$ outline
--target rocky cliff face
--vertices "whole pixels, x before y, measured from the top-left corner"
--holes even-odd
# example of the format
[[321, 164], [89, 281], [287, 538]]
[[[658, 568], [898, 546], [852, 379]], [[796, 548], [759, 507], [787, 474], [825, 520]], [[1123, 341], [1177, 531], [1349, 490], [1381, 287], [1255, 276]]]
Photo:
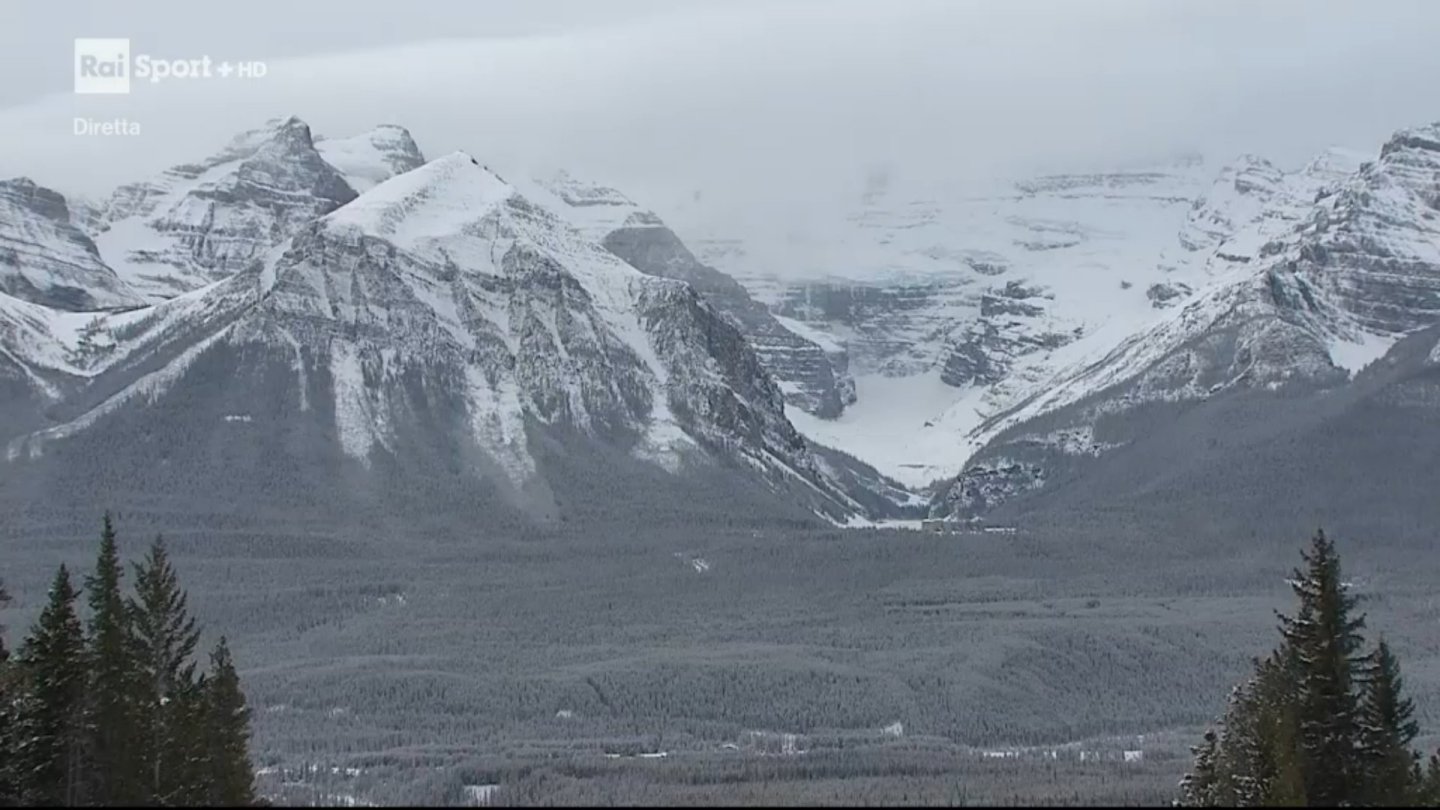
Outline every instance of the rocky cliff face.
[[[292, 435], [305, 454], [284, 450], [287, 474], [299, 488], [352, 467], [373, 472], [418, 465], [416, 475], [461, 474], [535, 515], [563, 515], [566, 496], [539, 448], [555, 441], [580, 442], [565, 454], [570, 465], [584, 454], [613, 453], [683, 476], [702, 469], [726, 469], [837, 521], [867, 511], [819, 468], [804, 441], [785, 417], [783, 394], [735, 324], [683, 282], [642, 274], [466, 155], [456, 153], [390, 177], [325, 215], [304, 224], [283, 242], [217, 283], [123, 315], [90, 314], [83, 339], [51, 309], [5, 306], [7, 378], [64, 382], [28, 387], [49, 411], [43, 427], [7, 433], [10, 469], [59, 463], [75, 448], [116, 431], [140, 430], [189, 435], [213, 418], [227, 426], [201, 455], [245, 454], [224, 435]], [[247, 381], [222, 414], [208, 392], [228, 379]], [[193, 475], [218, 476], [181, 444], [174, 445]], [[374, 165], [348, 164], [345, 176], [375, 176]]]
[[[976, 430], [984, 445], [937, 504], [938, 510], [966, 514], [993, 507], [1004, 498], [974, 496], [984, 483], [1003, 479], [1002, 496], [1034, 489], [1078, 463], [1142, 439], [1157, 428], [1155, 413], [1181, 412], [1198, 404], [1259, 391], [1288, 396], [1346, 388], [1359, 370], [1381, 357], [1403, 336], [1440, 323], [1440, 232], [1436, 224], [1440, 185], [1440, 127], [1432, 126], [1398, 132], [1380, 151], [1378, 158], [1341, 177], [1329, 155], [1293, 176], [1250, 168], [1220, 179], [1215, 197], [1197, 204], [1183, 234], [1200, 234], [1196, 219], [1214, 226], [1188, 242], [1202, 255], [1197, 263], [1214, 276], [1192, 300], [1097, 359], [1064, 373]], [[1086, 435], [1087, 442], [1057, 442], [1055, 435]], [[1234, 189], [1245, 204], [1223, 204]]]
[[72, 311], [107, 309], [138, 305], [141, 299], [103, 261], [95, 244], [72, 220], [73, 214], [63, 196], [26, 178], [0, 181], [0, 292], [30, 302]]
[[844, 346], [856, 373], [900, 377], [923, 373], [944, 362], [946, 332], [955, 326], [944, 314], [948, 308], [965, 305], [974, 295], [974, 280], [962, 275], [951, 274], [934, 277], [901, 277], [869, 282], [846, 279], [826, 279], [780, 283], [753, 279], [747, 280], [777, 315], [796, 321]]
[[[1161, 269], [1182, 279], [1176, 282], [1192, 292], [1198, 281], [1269, 258], [1309, 214], [1316, 201], [1332, 193], [1358, 169], [1364, 160], [1359, 153], [1331, 148], [1297, 172], [1285, 172], [1262, 158], [1245, 154], [1223, 168], [1206, 192], [1195, 200], [1177, 238], [1178, 245], [1161, 255]], [[1162, 295], [1158, 305], [1165, 306], [1171, 302]]]
[[[1248, 154], [1218, 168], [1191, 156], [1160, 166], [1102, 173], [1050, 175], [992, 189], [908, 188], [882, 172], [868, 184], [857, 206], [825, 232], [796, 235], [707, 231], [703, 204], [677, 201], [673, 218], [704, 260], [736, 276], [780, 318], [848, 350], [858, 398], [834, 424], [799, 419], [805, 435], [851, 453], [916, 489], [932, 483], [982, 511], [1056, 476], [1056, 458], [1084, 464], [1130, 441], [1136, 428], [1121, 428], [1116, 414], [1193, 402], [1242, 388], [1305, 390], [1339, 385], [1403, 334], [1432, 322], [1434, 302], [1433, 127], [1398, 133], [1378, 158], [1333, 148], [1294, 172]], [[955, 488], [942, 482], [967, 470]]]
[[[676, 204], [688, 240], [697, 246], [702, 259], [735, 276], [779, 317], [847, 350], [858, 399], [834, 425], [801, 419], [806, 436], [839, 448], [916, 488], [950, 475], [972, 450], [968, 432], [1085, 353], [1123, 338], [1155, 317], [1157, 302], [1173, 306], [1193, 292], [1204, 270], [1171, 271], [1159, 266], [1163, 250], [1176, 248], [1176, 236], [1214, 171], [1189, 158], [1158, 167], [1106, 173], [1051, 175], [994, 187], [916, 188], [882, 177], [868, 185], [857, 206], [795, 248], [788, 236], [710, 234], [699, 207]], [[824, 272], [811, 272], [814, 262], [825, 262]]]
[[[1275, 390], [1247, 387], [1184, 403], [1152, 403], [1096, 422], [1095, 437], [1078, 435], [1066, 454], [1054, 443], [1043, 453], [1040, 439], [1059, 439], [1060, 431], [1043, 432], [1039, 420], [1030, 423], [1031, 444], [1007, 442], [1008, 461], [997, 454], [972, 467], [951, 492], [949, 506], [956, 515], [983, 515], [986, 521], [1072, 531], [1136, 531], [1164, 544], [1184, 537], [1211, 549], [1216, 542], [1236, 549], [1280, 541], [1321, 524], [1329, 532], [1371, 543], [1408, 544], [1423, 554], [1433, 546], [1433, 526], [1440, 517], [1435, 459], [1440, 452], [1440, 370], [1428, 358], [1440, 336], [1440, 327], [1431, 327], [1399, 339], [1382, 357], [1343, 382], [1328, 385], [1294, 384]], [[1106, 436], [1125, 440], [1117, 445], [1094, 440]]]
[[1017, 359], [1034, 352], [1060, 348], [1083, 333], [1083, 326], [1070, 333], [1038, 329], [1054, 296], [1043, 289], [1027, 287], [1020, 281], [1011, 281], [1003, 287], [993, 288], [981, 294], [979, 305], [979, 319], [952, 335], [940, 379], [955, 388], [998, 385], [1008, 378]]
[[762, 305], [752, 299], [739, 283], [721, 273], [698, 262], [672, 232], [662, 227], [632, 227], [612, 231], [604, 240], [605, 247], [640, 270], [657, 276], [685, 281], [741, 330], [767, 369], [779, 380], [787, 402], [821, 418], [835, 418], [854, 398], [853, 382], [848, 379], [848, 354], [842, 349], [827, 350], [823, 346], [787, 328]]
[[294, 234], [299, 228], [387, 178], [423, 165], [424, 159], [406, 130], [388, 125], [352, 138], [316, 141], [303, 121], [290, 117], [240, 135], [218, 153], [198, 163], [177, 166], [151, 180], [121, 187], [103, 204], [71, 200], [22, 178], [0, 184], [0, 290], [21, 299], [75, 311], [134, 306], [168, 299], [222, 279], [260, 260], [268, 249]]
[[[1293, 246], [1285, 251], [1275, 269], [1277, 279], [1295, 278], [1294, 292], [1304, 298], [1304, 284], [1319, 289], [1324, 302], [1313, 302], [1315, 312], [1331, 302], [1365, 332], [1380, 335], [1396, 335], [1427, 324], [1440, 316], [1440, 124], [1397, 132], [1382, 148], [1377, 161], [1365, 165], [1332, 193], [1321, 196]], [[1293, 305], [1312, 307], [1312, 302], [1290, 300]]]
[[144, 421], [145, 403], [184, 401], [199, 383], [223, 388], [227, 374], [266, 380], [249, 408], [284, 399], [315, 443], [338, 447], [335, 461], [376, 470], [425, 447], [437, 469], [467, 469], [531, 504], [559, 508], [543, 449], [572, 439], [679, 477], [698, 467], [735, 469], [838, 521], [907, 500], [890, 477], [918, 491], [936, 481], [935, 512], [977, 515], [1030, 499], [1136, 444], [1195, 407], [1247, 395], [1300, 398], [1348, 388], [1361, 368], [1440, 316], [1437, 126], [1400, 131], [1369, 161], [1334, 149], [1294, 173], [1247, 155], [1216, 173], [1191, 160], [1152, 169], [1043, 177], [986, 191], [933, 189], [909, 196], [893, 182], [873, 184], [832, 233], [803, 244], [828, 270], [782, 277], [772, 271], [796, 256], [758, 239], [682, 238], [616, 190], [561, 177], [510, 182], [461, 155], [427, 163], [403, 128], [385, 126], [351, 139], [319, 139], [291, 118], [242, 135], [215, 156], [118, 191], [102, 210], [68, 204], [52, 192], [12, 180], [0, 202], [18, 213], [0, 224], [11, 245], [43, 245], [48, 269], [0, 293], [0, 433], [15, 459], [44, 458], [103, 423]]
[[118, 188], [104, 208], [102, 232], [95, 238], [101, 252], [119, 276], [151, 302], [167, 299], [225, 278], [262, 259], [265, 252], [308, 222], [355, 198], [356, 194], [339, 170], [321, 158], [306, 124], [293, 116], [239, 136], [218, 154], [199, 163], [176, 166], [155, 179]]
[[742, 331], [768, 371], [778, 380], [788, 404], [824, 419], [836, 418], [854, 398], [854, 385], [848, 374], [848, 355], [842, 347], [823, 341], [818, 342], [787, 327], [731, 277], [699, 261], [657, 215], [643, 209], [616, 190], [582, 182], [564, 173], [540, 183], [569, 210], [583, 231], [644, 274], [684, 281]]

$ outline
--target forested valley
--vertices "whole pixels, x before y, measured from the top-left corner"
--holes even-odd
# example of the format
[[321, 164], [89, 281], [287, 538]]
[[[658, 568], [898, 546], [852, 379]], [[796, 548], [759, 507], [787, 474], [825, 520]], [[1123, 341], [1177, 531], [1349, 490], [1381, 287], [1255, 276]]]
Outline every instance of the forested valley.
[[[1400, 673], [1402, 656], [1426, 648], [1404, 625], [1367, 643], [1363, 628], [1391, 628], [1396, 611], [1427, 610], [1429, 585], [1397, 576], [1393, 556], [1365, 556], [1342, 579], [1334, 543], [1317, 537], [1294, 573], [1269, 562], [1236, 579], [1232, 550], [1212, 549], [1203, 564], [1146, 563], [1145, 576], [1116, 581], [1086, 538], [927, 536], [912, 532], [734, 532], [730, 539], [575, 534], [497, 541], [482, 552], [442, 542], [403, 563], [383, 552], [337, 556], [295, 539], [285, 560], [259, 565], [233, 555], [255, 542], [271, 557], [273, 540], [214, 543], [200, 527], [151, 543], [140, 561], [122, 570], [115, 528], [106, 519], [91, 573], [76, 576], [74, 562], [52, 572], [28, 633], [20, 635], [11, 610], [0, 614], [15, 642], [3, 663], [3, 800], [8, 804], [458, 805], [820, 803], [895, 805], [1165, 803], [1207, 806], [1344, 803], [1373, 806], [1435, 804], [1434, 685], [1422, 679], [1413, 699]], [[1247, 660], [1259, 650], [1279, 608], [1283, 643], [1234, 692], [1216, 727], [1204, 729]], [[200, 655], [203, 624], [244, 638], [238, 656], [217, 636], [207, 663]], [[202, 583], [193, 603], [180, 586], [178, 568]], [[1281, 590], [1299, 594], [1299, 609], [1284, 610]], [[250, 662], [242, 685], [234, 658]], [[316, 580], [322, 557], [333, 575]]]

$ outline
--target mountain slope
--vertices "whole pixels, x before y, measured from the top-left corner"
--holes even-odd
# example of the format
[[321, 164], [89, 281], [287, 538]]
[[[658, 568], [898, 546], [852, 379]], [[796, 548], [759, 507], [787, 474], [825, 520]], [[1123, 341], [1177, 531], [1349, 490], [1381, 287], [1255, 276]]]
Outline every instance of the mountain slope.
[[1285, 389], [1241, 388], [1185, 405], [1157, 402], [1130, 412], [1117, 424], [1096, 423], [1096, 438], [1113, 436], [1125, 429], [1126, 441], [1097, 453], [1026, 455], [1017, 442], [1006, 445], [1017, 468], [1031, 467], [1041, 475], [1039, 486], [1007, 476], [1004, 466], [987, 479], [971, 474], [953, 506], [980, 506], [978, 499], [994, 498], [977, 511], [989, 522], [1115, 531], [1130, 528], [1192, 538], [1228, 549], [1294, 535], [1321, 526], [1342, 536], [1432, 549], [1440, 505], [1434, 495], [1440, 480], [1440, 329], [1431, 328], [1407, 337], [1347, 383], [1333, 387], [1293, 386]]
[[402, 127], [394, 125], [381, 125], [369, 132], [348, 138], [314, 138], [315, 147], [323, 160], [339, 171], [347, 183], [357, 192], [363, 192], [392, 177], [419, 167], [425, 163], [424, 157], [408, 131]]
[[155, 179], [119, 188], [104, 205], [69, 200], [24, 178], [0, 182], [0, 291], [24, 300], [73, 311], [125, 308], [161, 301], [224, 278], [255, 261], [264, 251], [287, 238], [303, 225], [389, 177], [419, 166], [425, 161], [406, 130], [388, 125], [348, 139], [315, 140], [302, 120], [278, 119], [237, 137], [220, 152], [200, 162], [173, 167]]
[[[1267, 226], [1259, 219], [1216, 241], [1206, 265], [1218, 274], [1196, 298], [1098, 359], [1078, 365], [976, 430], [977, 441], [986, 443], [936, 508], [961, 515], [983, 513], [1010, 498], [1040, 488], [1065, 470], [1089, 467], [1094, 459], [1164, 429], [1166, 414], [1182, 413], [1197, 403], [1270, 393], [1309, 401], [1349, 387], [1353, 374], [1386, 353], [1401, 337], [1440, 323], [1440, 227], [1435, 222], [1440, 190], [1440, 126], [1397, 132], [1374, 160], [1341, 179], [1315, 185], [1306, 169], [1287, 196], [1292, 201], [1314, 190], [1306, 213], [1294, 216], [1294, 202], [1283, 204]], [[1268, 228], [1269, 239], [1260, 242], [1253, 233]]]
[[881, 171], [872, 176], [856, 204], [828, 219], [817, 212], [804, 232], [748, 232], [743, 239], [730, 238], [702, 202], [683, 201], [673, 206], [680, 231], [705, 259], [738, 278], [775, 313], [848, 351], [858, 399], [836, 420], [795, 419], [808, 438], [849, 452], [916, 489], [954, 473], [974, 448], [966, 437], [971, 430], [1080, 355], [1114, 344], [1155, 318], [1158, 309], [1151, 289], [1163, 284], [1196, 286], [1201, 268], [1167, 269], [1158, 263], [1212, 176], [1202, 162], [1188, 156], [1166, 165], [1100, 173], [1053, 175], [988, 188], [906, 183]]
[[[827, 224], [823, 210], [791, 231], [770, 233], [754, 225], [737, 240], [697, 197], [677, 203], [669, 214], [704, 258], [736, 276], [785, 323], [799, 325], [847, 350], [858, 397], [836, 420], [792, 417], [808, 438], [857, 456], [915, 489], [949, 488], [945, 481], [970, 464], [986, 482], [1017, 460], [1011, 428], [1093, 397], [1102, 412], [1153, 400], [1193, 400], [1234, 384], [1280, 384], [1291, 379], [1331, 385], [1385, 352], [1400, 335], [1433, 322], [1435, 267], [1433, 127], [1398, 133], [1377, 159], [1335, 148], [1293, 172], [1246, 154], [1218, 170], [1188, 156], [1167, 165], [1098, 173], [1050, 175], [984, 191], [902, 183], [884, 171], [871, 174], [856, 210]], [[1094, 417], [1037, 422], [1025, 442], [1090, 454], [1127, 439], [1118, 434], [1099, 439]]]
[[251, 265], [267, 250], [316, 217], [329, 212], [357, 196], [338, 169], [325, 161], [317, 150], [308, 125], [292, 116], [238, 136], [219, 153], [201, 162], [173, 167], [155, 179], [117, 188], [105, 207], [96, 244], [115, 272], [150, 302], [160, 301], [222, 279]]
[[768, 370], [779, 380], [789, 404], [823, 419], [836, 418], [854, 399], [853, 383], [848, 374], [848, 355], [838, 345], [786, 326], [734, 279], [699, 261], [655, 213], [643, 209], [615, 189], [579, 181], [564, 172], [539, 182], [538, 195], [552, 194], [553, 206], [590, 237], [639, 270], [653, 276], [683, 280], [739, 327]]
[[[97, 442], [123, 449], [88, 472], [86, 486], [221, 485], [222, 476], [264, 476], [265, 464], [243, 437], [264, 437], [293, 492], [318, 499], [337, 482], [351, 481], [362, 494], [401, 472], [457, 495], [478, 485], [509, 508], [544, 517], [565, 516], [566, 493], [555, 491], [544, 447], [559, 441], [563, 465], [595, 454], [615, 456], [614, 469], [636, 469], [625, 457], [671, 472], [671, 478], [753, 480], [837, 521], [865, 511], [823, 474], [784, 414], [783, 397], [739, 332], [685, 284], [640, 273], [459, 152], [381, 182], [216, 283], [142, 311], [98, 318], [88, 343], [102, 348], [80, 358], [78, 337], [48, 333], [65, 350], [29, 358], [73, 380], [75, 391], [53, 392], [52, 425], [10, 440], [8, 480], [75, 477], [70, 455]], [[255, 497], [276, 498], [272, 480], [239, 481]], [[186, 469], [183, 485], [151, 467]], [[612, 481], [632, 504], [645, 495]], [[128, 469], [123, 485], [106, 474]], [[111, 445], [136, 434], [153, 438]]]
[[140, 298], [103, 261], [96, 246], [86, 234], [72, 222], [72, 213], [63, 196], [26, 178], [0, 181], [0, 292], [24, 300], [66, 310], [105, 309], [140, 305]]

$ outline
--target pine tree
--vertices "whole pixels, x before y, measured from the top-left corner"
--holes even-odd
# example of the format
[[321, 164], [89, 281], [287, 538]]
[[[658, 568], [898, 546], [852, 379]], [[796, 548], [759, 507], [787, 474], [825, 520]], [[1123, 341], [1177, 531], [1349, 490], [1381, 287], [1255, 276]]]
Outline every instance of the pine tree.
[[1256, 661], [1254, 675], [1234, 690], [1225, 716], [1216, 758], [1215, 804], [1223, 806], [1252, 806], [1305, 804], [1297, 749], [1296, 708], [1289, 686], [1293, 676], [1293, 657], [1284, 646], [1266, 659]]
[[210, 791], [202, 800], [210, 806], [249, 806], [255, 803], [253, 770], [248, 751], [250, 711], [247, 706], [226, 640], [223, 636], [212, 653], [210, 675], [206, 683], [206, 707], [207, 759]]
[[207, 706], [208, 678], [202, 674], [196, 679], [181, 686], [169, 704], [173, 711], [171, 715], [173, 746], [168, 767], [173, 785], [170, 802], [185, 805], [205, 805], [210, 792], [211, 780], [207, 730], [209, 725]]
[[1298, 719], [1298, 736], [1305, 796], [1316, 805], [1334, 806], [1354, 799], [1364, 778], [1356, 753], [1358, 729], [1357, 704], [1351, 680], [1362, 660], [1357, 653], [1363, 643], [1358, 631], [1365, 625], [1363, 617], [1350, 617], [1356, 601], [1342, 584], [1339, 560], [1332, 543], [1321, 531], [1316, 534], [1309, 551], [1301, 554], [1306, 568], [1294, 571], [1292, 586], [1301, 603], [1295, 617], [1281, 617], [1281, 631], [1296, 660], [1295, 694]]
[[186, 610], [186, 596], [179, 586], [177, 574], [170, 563], [162, 538], [157, 537], [141, 564], [135, 565], [136, 595], [128, 604], [133, 648], [136, 657], [138, 705], [141, 709], [138, 745], [148, 794], [159, 803], [176, 803], [187, 791], [186, 779], [193, 740], [186, 737], [191, 695], [195, 688], [195, 665], [191, 660], [200, 635]]
[[87, 635], [89, 674], [86, 726], [87, 749], [92, 760], [91, 785], [93, 799], [100, 804], [135, 804], [145, 797], [136, 747], [132, 741], [138, 722], [136, 670], [133, 646], [130, 642], [129, 616], [121, 590], [122, 571], [112, 522], [108, 513], [104, 517], [101, 545], [94, 574], [86, 578], [86, 591], [91, 613]]
[[1410, 747], [1418, 734], [1418, 724], [1413, 720], [1414, 710], [1412, 702], [1402, 696], [1403, 683], [1398, 662], [1383, 638], [1366, 662], [1358, 718], [1360, 735], [1358, 748], [1364, 777], [1363, 803], [1370, 806], [1407, 806], [1417, 798], [1416, 756]]
[[34, 806], [79, 805], [84, 799], [83, 727], [86, 681], [84, 633], [75, 609], [77, 595], [64, 564], [58, 570], [49, 595], [49, 601], [21, 648], [19, 660], [25, 684], [19, 711], [16, 779], [22, 804]]
[[1256, 682], [1254, 677], [1233, 689], [1222, 723], [1223, 731], [1217, 748], [1215, 806], [1256, 806], [1268, 785], [1269, 775], [1262, 759], [1265, 747], [1259, 733], [1258, 707], [1254, 698]]
[[1296, 678], [1297, 660], [1292, 648], [1284, 644], [1270, 656], [1257, 664], [1257, 703], [1260, 708], [1257, 726], [1262, 745], [1262, 757], [1268, 777], [1259, 802], [1265, 806], [1306, 806], [1306, 798], [1302, 752], [1300, 748], [1299, 708], [1292, 688]]
[[1431, 807], [1440, 807], [1440, 752], [1431, 755], [1422, 785], [1422, 795], [1419, 803]]
[[1185, 807], [1213, 807], [1219, 804], [1219, 788], [1217, 770], [1218, 746], [1219, 739], [1215, 731], [1207, 729], [1200, 744], [1191, 748], [1194, 759], [1191, 770], [1183, 777], [1180, 783], [1181, 796], [1179, 804]]

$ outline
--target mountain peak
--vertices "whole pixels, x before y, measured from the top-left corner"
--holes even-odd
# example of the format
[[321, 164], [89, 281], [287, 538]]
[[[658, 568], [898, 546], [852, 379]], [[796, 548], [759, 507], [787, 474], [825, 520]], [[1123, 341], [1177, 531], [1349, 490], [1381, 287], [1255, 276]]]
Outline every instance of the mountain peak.
[[253, 262], [281, 236], [288, 236], [302, 225], [348, 202], [357, 195], [339, 169], [327, 162], [317, 149], [309, 125], [296, 116], [272, 119], [260, 127], [235, 136], [225, 148], [200, 163], [175, 166], [153, 179], [117, 188], [105, 210], [105, 230], [96, 237], [97, 246], [121, 278], [150, 301], [164, 300], [228, 276]]
[[1274, 169], [1274, 164], [1269, 160], [1257, 154], [1247, 152], [1239, 155], [1233, 159], [1227, 167], [1227, 169], [1234, 170], [1242, 170], [1253, 167], [1257, 168]]
[[1219, 182], [1233, 187], [1234, 191], [1240, 194], [1258, 193], [1267, 196], [1275, 194], [1284, 181], [1285, 173], [1268, 160], [1252, 153], [1245, 153], [1235, 159], [1222, 170]]
[[402, 247], [409, 247], [421, 239], [455, 233], [465, 225], [482, 218], [484, 214], [515, 194], [515, 190], [465, 152], [456, 151], [431, 161], [411, 171], [389, 178], [326, 217], [328, 224], [356, 228], [367, 233], [384, 237]]
[[572, 207], [602, 206], [622, 206], [635, 207], [635, 203], [621, 192], [614, 188], [597, 183], [578, 179], [565, 170], [560, 170], [549, 177], [540, 181]]
[[396, 175], [418, 168], [426, 162], [424, 157], [408, 130], [395, 124], [381, 124], [366, 132], [351, 137], [338, 139], [320, 138], [315, 146], [326, 161], [337, 168], [356, 191], [362, 192]]
[[47, 187], [41, 186], [28, 177], [21, 176], [7, 180], [0, 181], [0, 195], [36, 213], [58, 221], [69, 221], [69, 216], [67, 202], [63, 195]]
[[309, 124], [294, 115], [284, 118], [271, 118], [261, 126], [241, 133], [233, 137], [229, 143], [217, 153], [195, 166], [178, 166], [170, 171], [194, 176], [206, 169], [226, 163], [247, 158], [271, 144], [280, 144], [285, 150], [294, 149], [307, 150], [313, 148], [314, 142]]
[[269, 119], [264, 126], [277, 132], [303, 132], [308, 135], [310, 132], [310, 127], [305, 121], [298, 116], [294, 115], [286, 117], [278, 117]]
[[1336, 146], [1331, 146], [1318, 155], [1307, 164], [1302, 171], [1304, 175], [1331, 182], [1338, 181], [1356, 172], [1364, 162], [1373, 159], [1373, 153]]
[[274, 127], [274, 135], [273, 140], [283, 140], [307, 147], [313, 146], [313, 136], [310, 126], [297, 116], [291, 116], [278, 122]]

